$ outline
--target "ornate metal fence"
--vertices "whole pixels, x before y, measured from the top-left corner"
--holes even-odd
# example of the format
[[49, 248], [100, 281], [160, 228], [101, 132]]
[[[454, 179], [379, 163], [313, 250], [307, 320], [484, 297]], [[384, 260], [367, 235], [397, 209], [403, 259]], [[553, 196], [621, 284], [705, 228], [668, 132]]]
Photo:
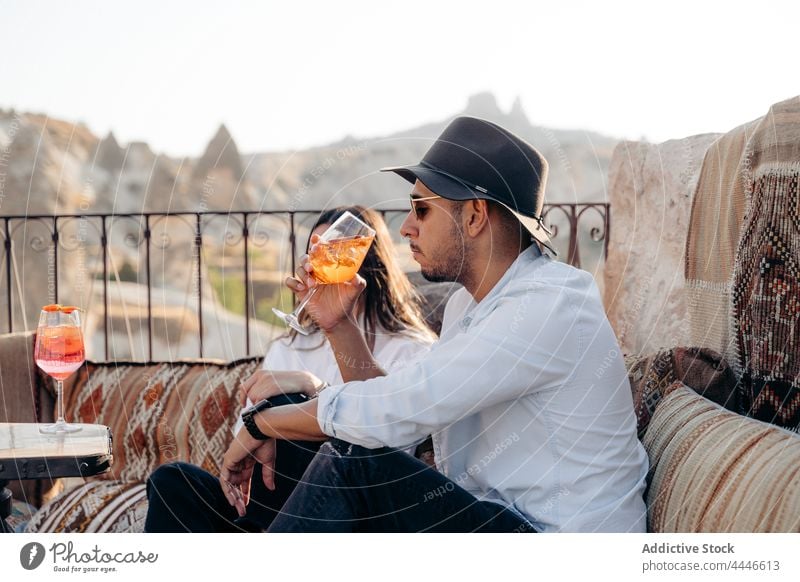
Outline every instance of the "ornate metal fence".
[[[211, 309], [216, 313], [232, 310], [242, 321], [243, 345], [224, 354], [238, 357], [252, 354], [251, 326], [258, 324], [264, 297], [258, 295], [254, 282], [254, 262], [262, 279], [268, 267], [277, 274], [295, 271], [299, 237], [306, 236], [320, 210], [295, 211], [199, 212], [120, 214], [97, 213], [0, 217], [4, 247], [0, 272], [0, 329], [10, 332], [34, 328], [39, 307], [46, 302], [76, 303], [92, 314], [96, 332], [102, 330], [102, 346], [97, 346], [94, 357], [117, 358], [118, 350], [112, 350], [112, 328], [124, 326], [130, 346], [126, 354], [132, 358], [137, 351], [151, 362], [162, 348], [154, 343], [154, 325], [158, 314], [159, 332], [169, 340], [170, 326], [178, 328], [182, 343], [188, 341], [186, 335], [196, 335], [196, 355], [206, 357], [205, 337], [209, 335], [204, 314]], [[610, 223], [610, 209], [607, 203], [547, 204], [544, 212], [562, 259], [580, 268], [582, 248], [601, 260], [606, 256]], [[180, 317], [169, 321], [169, 306], [176, 307], [166, 297], [185, 284], [187, 289]], [[380, 210], [395, 235], [408, 210], [399, 209]], [[138, 351], [131, 338], [133, 320], [140, 322], [139, 334], [147, 345]], [[125, 288], [118, 299], [112, 300], [111, 287]], [[270, 301], [293, 301], [279, 292]], [[155, 302], [154, 291], [164, 296]], [[271, 282], [273, 289], [280, 276]]]

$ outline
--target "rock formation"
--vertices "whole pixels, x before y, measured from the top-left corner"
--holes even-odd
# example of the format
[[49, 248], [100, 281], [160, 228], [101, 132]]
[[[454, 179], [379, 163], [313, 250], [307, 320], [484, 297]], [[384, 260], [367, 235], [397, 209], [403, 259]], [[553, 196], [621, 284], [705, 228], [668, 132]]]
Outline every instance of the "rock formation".
[[205, 151], [193, 166], [189, 189], [190, 193], [187, 199], [189, 209], [195, 210], [222, 209], [222, 210], [235, 209], [248, 210], [252, 208], [249, 184], [243, 182], [244, 173], [241, 158], [237, 147], [230, 133], [223, 123], [207, 146]]
[[95, 155], [95, 163], [100, 167], [111, 173], [119, 172], [122, 168], [125, 161], [125, 150], [119, 145], [112, 131], [98, 143]]

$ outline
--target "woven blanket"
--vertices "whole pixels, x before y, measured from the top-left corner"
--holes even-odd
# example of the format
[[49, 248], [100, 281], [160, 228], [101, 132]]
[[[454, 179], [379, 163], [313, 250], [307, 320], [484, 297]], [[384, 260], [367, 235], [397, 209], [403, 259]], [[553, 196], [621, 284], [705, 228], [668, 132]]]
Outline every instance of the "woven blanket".
[[745, 173], [748, 203], [737, 251], [732, 290], [733, 316], [742, 378], [749, 400], [750, 416], [796, 430], [800, 427], [800, 341], [798, 337], [800, 314], [800, 96], [774, 105], [756, 129], [747, 146], [745, 170], [752, 178]]
[[685, 289], [690, 328], [690, 345], [707, 347], [721, 354], [738, 371], [738, 361], [733, 340], [730, 293], [736, 249], [739, 241], [739, 233], [745, 209], [745, 178], [743, 174], [744, 154], [748, 140], [760, 120], [756, 120], [736, 128], [715, 141], [706, 152], [693, 198], [685, 251]]
[[114, 462], [111, 471], [96, 478], [126, 483], [142, 483], [158, 465], [175, 460], [190, 462], [218, 475], [220, 462], [232, 438], [232, 430], [240, 407], [235, 396], [239, 385], [261, 366], [261, 358], [248, 358], [227, 364], [206, 362], [201, 365], [183, 362], [150, 364], [127, 363], [107, 364], [89, 363], [70, 379], [72, 383], [65, 391], [67, 417], [74, 421], [105, 424], [112, 429]]

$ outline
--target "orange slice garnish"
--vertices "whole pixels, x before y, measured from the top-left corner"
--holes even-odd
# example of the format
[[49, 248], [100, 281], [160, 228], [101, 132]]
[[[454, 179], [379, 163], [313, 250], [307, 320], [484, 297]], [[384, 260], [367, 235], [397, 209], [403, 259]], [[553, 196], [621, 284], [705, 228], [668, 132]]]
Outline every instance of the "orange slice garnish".
[[43, 307], [42, 310], [46, 312], [56, 312], [60, 311], [67, 314], [71, 313], [75, 311], [80, 311], [80, 308], [75, 306], [63, 306], [60, 304], [51, 304]]

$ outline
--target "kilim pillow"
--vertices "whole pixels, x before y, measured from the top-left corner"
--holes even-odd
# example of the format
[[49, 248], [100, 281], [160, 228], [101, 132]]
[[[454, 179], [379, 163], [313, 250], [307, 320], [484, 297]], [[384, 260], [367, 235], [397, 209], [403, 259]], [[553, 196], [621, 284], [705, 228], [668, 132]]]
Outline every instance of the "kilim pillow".
[[643, 437], [651, 418], [667, 387], [676, 381], [681, 381], [703, 396], [729, 409], [741, 412], [739, 401], [739, 392], [733, 371], [719, 354], [707, 348], [678, 347], [670, 349], [664, 349], [646, 356], [625, 356], [625, 363], [631, 387], [639, 437]]
[[755, 418], [797, 431], [800, 427], [800, 345], [798, 341], [797, 324], [800, 317], [800, 98], [795, 96], [772, 105], [749, 134], [742, 158], [741, 176], [746, 200], [746, 210], [742, 218], [731, 283], [732, 329], [735, 336], [737, 374], [742, 378], [748, 414]]
[[137, 484], [108, 481], [93, 481], [64, 492], [43, 506], [27, 524], [25, 532], [84, 533], [143, 533], [147, 509], [146, 486], [141, 483]]
[[241, 382], [259, 368], [262, 358], [249, 358], [227, 364], [204, 361], [149, 364], [133, 363], [89, 363], [83, 367], [70, 387], [65, 390], [67, 417], [72, 421], [107, 425], [112, 429], [114, 462], [111, 471], [101, 477], [128, 483], [142, 483], [155, 468], [164, 463], [179, 460], [195, 464], [218, 476], [221, 459], [232, 437], [231, 431], [239, 410], [236, 393]]
[[647, 496], [649, 530], [656, 532], [800, 532], [800, 436], [784, 429], [730, 412], [696, 393], [677, 381], [668, 388], [651, 421], [643, 442], [650, 459], [649, 486]]
[[[732, 292], [734, 325], [748, 413], [755, 418], [794, 430], [800, 429], [800, 344], [796, 325], [800, 319], [800, 164], [795, 156], [790, 163], [766, 164], [756, 170], [748, 213], [743, 227], [735, 266]], [[794, 142], [799, 138], [800, 109], [796, 103], [792, 106]], [[771, 139], [784, 139], [780, 127], [775, 138], [771, 124], [767, 131]]]

